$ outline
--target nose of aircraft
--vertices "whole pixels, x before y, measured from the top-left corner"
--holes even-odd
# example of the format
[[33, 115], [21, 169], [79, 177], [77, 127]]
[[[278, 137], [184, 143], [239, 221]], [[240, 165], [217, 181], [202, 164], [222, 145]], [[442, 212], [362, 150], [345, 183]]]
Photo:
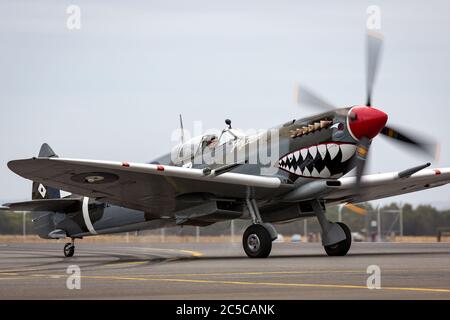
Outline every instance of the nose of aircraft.
[[355, 138], [359, 140], [362, 137], [366, 137], [370, 139], [374, 138], [384, 127], [388, 119], [387, 114], [375, 108], [363, 106], [357, 106], [352, 108], [349, 112], [348, 119], [348, 125], [350, 132], [353, 136]]

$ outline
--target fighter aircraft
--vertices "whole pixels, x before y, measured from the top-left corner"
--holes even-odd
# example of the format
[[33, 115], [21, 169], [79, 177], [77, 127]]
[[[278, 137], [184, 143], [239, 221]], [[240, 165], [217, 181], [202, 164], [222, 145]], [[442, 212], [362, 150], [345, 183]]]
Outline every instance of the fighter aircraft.
[[[250, 224], [244, 233], [242, 241], [244, 251], [250, 258], [265, 258], [270, 254], [277, 232], [273, 224], [316, 216], [321, 227], [322, 243], [328, 256], [344, 256], [349, 251], [352, 239], [350, 230], [345, 224], [330, 222], [324, 213], [328, 205], [356, 203], [442, 186], [450, 182], [450, 168], [430, 169], [429, 163], [395, 172], [365, 175], [365, 166], [372, 140], [379, 135], [430, 154], [433, 145], [419, 140], [386, 125], [388, 118], [387, 114], [372, 106], [372, 91], [383, 41], [379, 34], [369, 33], [367, 37], [367, 100], [365, 104], [341, 108], [336, 108], [302, 86], [299, 90], [299, 103], [314, 105], [321, 108], [322, 113], [310, 117], [288, 121], [261, 134], [247, 135], [232, 127], [230, 120], [226, 120], [227, 127], [219, 135], [207, 134], [182, 142], [171, 152], [149, 163], [135, 163], [120, 161], [87, 160], [60, 158], [47, 144], [43, 144], [37, 158], [9, 161], [8, 167], [18, 175], [33, 181], [32, 201], [6, 204], [7, 210], [34, 211], [34, 226], [40, 236], [48, 239], [71, 238], [64, 248], [64, 255], [70, 258], [75, 252], [74, 240], [89, 236], [174, 226], [205, 226], [221, 221], [233, 219], [249, 219]], [[250, 161], [263, 147], [273, 157], [277, 155], [275, 162]], [[208, 156], [220, 154], [229, 160], [219, 163], [207, 161]], [[61, 197], [60, 190], [71, 192], [69, 196]]]

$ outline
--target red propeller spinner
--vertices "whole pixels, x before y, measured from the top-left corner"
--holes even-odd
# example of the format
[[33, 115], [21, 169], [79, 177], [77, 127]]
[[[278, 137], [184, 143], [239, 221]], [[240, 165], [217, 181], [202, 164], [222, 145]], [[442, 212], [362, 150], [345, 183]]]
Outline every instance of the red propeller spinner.
[[357, 140], [361, 139], [363, 137], [367, 137], [368, 139], [372, 139], [381, 132], [382, 129], [384, 128], [388, 118], [387, 114], [375, 108], [364, 106], [354, 106], [349, 112], [347, 119], [348, 123], [348, 127], [351, 135]]

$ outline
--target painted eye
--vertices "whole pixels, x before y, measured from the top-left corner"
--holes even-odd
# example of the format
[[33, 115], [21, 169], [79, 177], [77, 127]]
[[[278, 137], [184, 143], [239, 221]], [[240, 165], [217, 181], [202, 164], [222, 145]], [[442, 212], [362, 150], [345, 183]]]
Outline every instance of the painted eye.
[[338, 130], [339, 131], [343, 131], [344, 129], [344, 124], [342, 123], [336, 123], [330, 128], [334, 128]]

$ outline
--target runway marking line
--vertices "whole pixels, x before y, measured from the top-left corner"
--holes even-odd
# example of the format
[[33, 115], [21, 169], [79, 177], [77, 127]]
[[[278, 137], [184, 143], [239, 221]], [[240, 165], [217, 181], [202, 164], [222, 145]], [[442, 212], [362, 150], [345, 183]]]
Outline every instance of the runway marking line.
[[[185, 283], [210, 284], [240, 285], [251, 286], [261, 286], [284, 287], [306, 287], [319, 288], [342, 289], [360, 289], [369, 290], [367, 286], [342, 284], [324, 284], [302, 283], [263, 282], [239, 281], [216, 280], [194, 279], [159, 278], [138, 277], [116, 276], [81, 276], [81, 278], [103, 280], [118, 280], [141, 281], [166, 282]], [[438, 288], [425, 288], [403, 287], [382, 287], [378, 290], [401, 291], [425, 292], [434, 293], [450, 293], [450, 289]], [[32, 277], [39, 278], [37, 277], [55, 278], [55, 275], [36, 274], [22, 277], [24, 278]], [[16, 279], [14, 278], [2, 278], [5, 279]], [[62, 278], [64, 276], [58, 276]]]
[[[133, 276], [139, 277], [142, 276], [160, 277], [185, 276], [193, 277], [198, 276], [216, 276], [239, 275], [286, 275], [293, 274], [291, 275], [314, 274], [344, 273], [351, 273], [362, 274], [366, 275], [365, 270], [357, 269], [353, 270], [319, 270], [297, 271], [261, 271], [239, 272], [233, 272], [211, 273], [177, 273], [155, 274], [134, 274]], [[420, 269], [383, 269], [383, 272], [403, 272], [426, 271], [450, 271], [450, 269], [446, 268], [439, 268], [437, 269], [428, 269], [424, 270]]]
[[[156, 277], [170, 277], [187, 276], [191, 277], [202, 276], [217, 276], [240, 275], [285, 275], [318, 274], [341, 273], [357, 273], [365, 274], [363, 271], [354, 269], [356, 270], [319, 270], [297, 271], [261, 271], [239, 272], [204, 273], [183, 273], [149, 274], [135, 274], [131, 276], [136, 277], [147, 276]], [[450, 269], [446, 268], [438, 268], [436, 269], [428, 269], [424, 270], [420, 269], [384, 269], [383, 272], [394, 272], [429, 271], [450, 271]], [[98, 266], [98, 268], [109, 266], [134, 265], [139, 265], [148, 263], [148, 261], [132, 261], [130, 262], [113, 262], [109, 264], [102, 266]], [[10, 270], [6, 270], [4, 271], [0, 270], [0, 275], [19, 275], [19, 273], [11, 273]], [[11, 271], [17, 271], [21, 272], [26, 271], [44, 271], [46, 270], [39, 269], [16, 269]]]
[[[302, 274], [311, 274], [334, 273], [361, 273], [361, 270], [331, 270], [327, 271], [279, 271], [245, 272], [235, 272], [213, 273], [197, 273], [175, 274], [141, 274], [143, 275], [136, 274], [132, 276], [134, 277], [149, 276], [153, 277], [182, 276], [188, 276], [192, 277], [199, 276], [216, 276], [239, 275], [274, 275], [278, 274], [282, 275], [293, 274], [291, 275]], [[99, 268], [104, 267], [115, 266], [119, 267], [125, 265], [139, 265], [149, 263], [146, 261], [137, 261], [135, 262], [113, 263], [97, 267]], [[23, 276], [18, 273], [8, 273], [0, 271], [0, 276], [4, 275], [11, 276], [9, 275]], [[31, 269], [25, 270], [17, 270], [20, 271], [45, 271], [40, 269]], [[30, 275], [23, 275], [24, 279], [25, 278]], [[37, 276], [45, 276], [43, 273]], [[397, 271], [403, 271], [402, 269]]]
[[[212, 273], [189, 273], [181, 274], [183, 273], [165, 274], [143, 274], [143, 276], [153, 276], [151, 277], [160, 276], [166, 277], [169, 276], [216, 276], [239, 275], [275, 275], [279, 274], [282, 275], [286, 275], [293, 274], [291, 275], [302, 274], [310, 274], [333, 273], [364, 273], [360, 270], [325, 270], [323, 271], [271, 271], [239, 272], [234, 272]], [[140, 274], [135, 276], [141, 276]], [[402, 271], [404, 270], [399, 270]]]
[[22, 280], [25, 278], [21, 276], [20, 277], [16, 277], [15, 279], [15, 277], [5, 278], [0, 278], [0, 280]]
[[179, 250], [182, 252], [190, 254], [194, 257], [199, 257], [203, 256], [203, 253], [202, 253], [198, 251], [184, 250]]
[[[145, 281], [156, 281], [171, 282], [194, 283], [219, 284], [244, 285], [259, 286], [267, 286], [290, 287], [307, 287], [326, 288], [361, 289], [369, 290], [367, 286], [353, 285], [325, 284], [294, 283], [265, 282], [236, 281], [214, 280], [190, 279], [161, 278], [130, 277], [102, 276], [81, 276], [82, 278], [110, 280], [122, 280]], [[450, 289], [430, 288], [395, 287], [382, 287], [378, 290], [405, 291], [433, 292], [450, 293]]]
[[[347, 289], [363, 289], [368, 290], [367, 286], [340, 284], [323, 284], [301, 283], [266, 282], [239, 281], [221, 280], [191, 279], [163, 278], [156, 278], [129, 276], [81, 276], [81, 278], [104, 280], [119, 280], [142, 281], [152, 281], [169, 282], [188, 283], [211, 284], [243, 285], [258, 286], [296, 287], [334, 288]], [[429, 292], [442, 293], [450, 293], [450, 289], [438, 288], [425, 288], [403, 287], [391, 287], [381, 287], [380, 290], [401, 291]], [[10, 273], [2, 273], [2, 275], [7, 275], [12, 277], [0, 278], [0, 280], [14, 280], [44, 277], [54, 279], [62, 278], [66, 275], [39, 274], [35, 274], [17, 277], [18, 274]], [[204, 274], [202, 275], [214, 275], [237, 274], [243, 275], [262, 274], [295, 274], [316, 273], [318, 272], [306, 272], [275, 271], [273, 272], [253, 272]], [[346, 272], [357, 272], [352, 270], [337, 270], [333, 271], [322, 271], [319, 273]], [[201, 276], [202, 274], [184, 274], [187, 275], [192, 275]], [[160, 275], [164, 277], [168, 275]]]
[[[241, 281], [219, 280], [193, 279], [159, 278], [153, 278], [138, 276], [81, 276], [82, 278], [104, 280], [119, 280], [142, 281], [155, 281], [185, 283], [214, 284], [238, 285], [261, 286], [294, 287], [336, 288], [347, 289], [363, 289], [368, 290], [367, 286], [353, 285], [297, 283], [263, 282]], [[329, 273], [361, 273], [361, 270], [329, 270], [325, 271], [277, 271], [247, 272], [208, 273], [164, 274], [160, 275], [154, 274], [150, 276], [154, 277], [181, 276], [213, 276], [236, 275], [255, 275], [284, 274], [306, 274]], [[61, 275], [37, 274], [20, 276], [16, 273], [0, 271], [0, 275], [11, 276], [6, 278], [0, 278], [0, 280], [15, 280], [43, 277], [58, 279], [65, 276]], [[396, 287], [383, 287], [379, 290], [404, 291], [429, 292], [450, 293], [450, 289], [430, 288]], [[202, 257], [203, 253], [195, 251], [164, 248], [144, 248], [136, 247], [132, 249], [147, 251], [181, 252], [189, 254], [194, 257]], [[148, 263], [147, 261], [134, 261], [136, 262], [112, 263], [109, 265], [138, 264]], [[23, 269], [20, 271], [39, 271], [39, 269]], [[406, 271], [403, 269], [397, 270], [388, 270], [391, 271]]]
[[124, 249], [136, 249], [144, 251], [164, 251], [162, 252], [184, 253], [188, 254], [194, 257], [200, 257], [204, 255], [202, 252], [197, 251], [180, 249], [164, 248], [155, 248], [137, 247], [133, 247]]
[[4, 273], [0, 273], [0, 275], [4, 275], [11, 276], [9, 275], [15, 276], [20, 274], [16, 273], [13, 273], [8, 272]]

